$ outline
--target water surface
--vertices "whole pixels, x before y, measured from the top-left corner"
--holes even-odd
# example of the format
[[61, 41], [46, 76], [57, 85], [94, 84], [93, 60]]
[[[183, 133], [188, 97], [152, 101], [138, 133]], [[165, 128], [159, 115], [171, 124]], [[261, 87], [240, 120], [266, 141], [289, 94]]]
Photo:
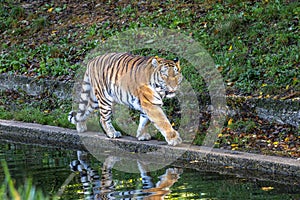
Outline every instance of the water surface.
[[[64, 199], [81, 199], [110, 197], [112, 199], [130, 198], [137, 199], [152, 199], [156, 198], [173, 199], [300, 199], [300, 187], [291, 183], [284, 184], [272, 181], [267, 181], [238, 177], [235, 175], [221, 174], [217, 172], [213, 172], [172, 166], [168, 166], [156, 171], [147, 172], [147, 163], [134, 161], [140, 173], [128, 173], [114, 169], [112, 167], [122, 159], [115, 156], [108, 156], [104, 162], [100, 162], [91, 155], [85, 152], [80, 151], [30, 145], [19, 144], [4, 142], [0, 142], [0, 159], [5, 159], [7, 163], [12, 176], [17, 186], [23, 186], [26, 179], [32, 178], [34, 184], [46, 194], [52, 196], [56, 195]], [[0, 181], [4, 182], [4, 174], [2, 169], [0, 172]]]

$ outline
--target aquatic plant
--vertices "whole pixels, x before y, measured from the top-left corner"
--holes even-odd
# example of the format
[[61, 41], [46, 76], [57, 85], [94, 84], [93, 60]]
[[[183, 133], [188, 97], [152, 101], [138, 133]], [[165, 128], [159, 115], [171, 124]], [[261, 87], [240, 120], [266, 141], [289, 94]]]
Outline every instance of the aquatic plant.
[[[5, 199], [16, 200], [47, 200], [51, 198], [43, 194], [42, 190], [37, 190], [35, 186], [32, 184], [32, 180], [31, 179], [27, 179], [23, 186], [18, 188], [16, 188], [14, 181], [12, 178], [5, 160], [1, 160], [1, 164], [5, 175], [5, 179], [1, 186], [0, 193], [0, 199], [7, 200]], [[54, 196], [52, 199], [56, 199]]]

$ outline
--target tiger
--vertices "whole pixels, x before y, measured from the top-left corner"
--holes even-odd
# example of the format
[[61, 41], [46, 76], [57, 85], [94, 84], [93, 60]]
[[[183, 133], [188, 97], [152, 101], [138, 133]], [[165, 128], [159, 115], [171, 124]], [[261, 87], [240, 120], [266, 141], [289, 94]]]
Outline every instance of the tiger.
[[168, 145], [175, 146], [183, 142], [178, 132], [174, 130], [168, 119], [162, 109], [163, 102], [163, 98], [173, 98], [183, 78], [181, 71], [180, 62], [177, 57], [173, 60], [168, 60], [157, 56], [147, 57], [136, 55], [129, 53], [107, 53], [96, 57], [87, 63], [87, 68], [84, 75], [80, 96], [78, 112], [71, 111], [68, 116], [69, 121], [76, 125], [77, 132], [84, 132], [87, 130], [86, 121], [88, 117], [94, 110], [98, 109], [100, 114], [100, 123], [104, 131], [109, 138], [118, 138], [122, 136], [120, 132], [115, 129], [112, 124], [112, 107], [115, 103], [126, 105], [135, 110], [140, 111], [140, 117], [136, 135], [137, 140], [150, 140], [151, 136], [147, 131], [147, 127], [151, 121], [164, 137]]
[[160, 181], [156, 182], [153, 182], [153, 178], [150, 174], [148, 169], [147, 164], [139, 160], [135, 160], [140, 174], [142, 185], [140, 189], [129, 190], [123, 191], [118, 191], [116, 187], [116, 183], [114, 180], [112, 170], [116, 162], [122, 160], [122, 158], [114, 156], [108, 156], [103, 163], [101, 167], [101, 174], [98, 173], [98, 171], [93, 169], [89, 163], [87, 153], [83, 151], [77, 151], [77, 160], [71, 161], [70, 166], [71, 172], [80, 172], [80, 181], [83, 187], [83, 192], [85, 199], [97, 200], [112, 199], [147, 199], [151, 200], [162, 199], [171, 193], [170, 188], [180, 179], [180, 175], [183, 173], [183, 169], [172, 167], [166, 169], [164, 174], [158, 177]]

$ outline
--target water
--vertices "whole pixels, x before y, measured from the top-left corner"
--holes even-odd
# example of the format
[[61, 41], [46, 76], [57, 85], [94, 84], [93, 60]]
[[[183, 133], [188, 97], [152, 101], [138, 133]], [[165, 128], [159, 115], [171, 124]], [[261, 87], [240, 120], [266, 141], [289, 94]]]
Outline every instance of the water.
[[[121, 158], [115, 157], [107, 157], [104, 163], [99, 162], [89, 154], [80, 151], [60, 149], [52, 147], [48, 147], [0, 142], [0, 159], [6, 159], [10, 172], [17, 186], [23, 186], [26, 179], [31, 178], [34, 184], [46, 194], [52, 196], [56, 195], [64, 199], [86, 199], [94, 193], [100, 199], [104, 197], [108, 197], [116, 199], [126, 198], [141, 199], [155, 199], [164, 197], [164, 199], [300, 199], [300, 187], [291, 183], [286, 184], [270, 181], [264, 181], [223, 174], [216, 172], [201, 171], [196, 169], [180, 168], [172, 166], [168, 166], [162, 169], [148, 173], [146, 171], [147, 166], [141, 162], [136, 164], [142, 173], [127, 173], [113, 169], [113, 165], [118, 162]], [[4, 174], [2, 169], [0, 172], [0, 181], [4, 182]], [[73, 171], [71, 169], [70, 164], [71, 162]]]

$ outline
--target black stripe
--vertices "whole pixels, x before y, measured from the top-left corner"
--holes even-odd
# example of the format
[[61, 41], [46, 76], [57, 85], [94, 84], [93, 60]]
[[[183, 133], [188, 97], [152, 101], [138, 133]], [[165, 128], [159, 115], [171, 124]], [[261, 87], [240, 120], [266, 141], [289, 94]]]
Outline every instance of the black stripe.
[[[99, 58], [98, 56], [94, 62], [94, 63], [93, 67], [94, 66], [97, 68], [101, 66], [102, 66], [103, 56], [100, 56]], [[100, 61], [100, 65], [99, 63]]]
[[142, 112], [140, 115], [145, 118], [148, 118], [148, 115]]
[[153, 103], [149, 100], [151, 99], [149, 99], [144, 95], [143, 95], [146, 100], [151, 103]]
[[[125, 66], [124, 67], [125, 63], [127, 57], [124, 56], [124, 58], [117, 60], [117, 62], [115, 64], [116, 69], [117, 67], [116, 74], [114, 81], [116, 82], [118, 77], [117, 75], [119, 74], [123, 74], [123, 73]], [[120, 63], [123, 61], [123, 62], [121, 65]], [[120, 71], [121, 69], [121, 73]]]
[[91, 97], [89, 101], [95, 104], [98, 104], [98, 101], [94, 101]]
[[88, 100], [83, 100], [85, 99], [80, 98], [79, 104], [82, 104], [87, 105], [88, 104]]
[[[111, 67], [112, 66], [109, 71], [106, 72], [110, 72], [109, 76], [107, 80], [107, 81], [111, 82], [112, 81], [112, 77], [115, 75], [115, 71], [117, 67], [116, 68], [115, 63], [110, 63]], [[115, 78], [116, 80], [116, 77]]]
[[[128, 71], [128, 68], [131, 68], [129, 70], [133, 70], [132, 69], [134, 65], [133, 63], [134, 63], [138, 60], [136, 58], [131, 55], [128, 55], [129, 59], [128, 63], [127, 64], [125, 67], [125, 72], [129, 72]], [[132, 64], [129, 64], [129, 62], [133, 61], [131, 60], [134, 60]]]
[[122, 91], [120, 90], [123, 90], [119, 87], [117, 87], [117, 89], [118, 95], [117, 95], [120, 101], [122, 101]]
[[132, 95], [128, 94], [129, 93], [125, 91], [125, 102], [123, 103], [128, 103], [126, 104], [130, 105], [129, 99], [131, 96]]
[[99, 109], [99, 105], [95, 105], [97, 106], [91, 106], [92, 110], [93, 108], [94, 110]]
[[154, 96], [157, 100], [160, 100], [161, 98]]
[[89, 94], [90, 90], [82, 90], [81, 94]]
[[[132, 59], [132, 56], [127, 53], [125, 53], [123, 57], [123, 62], [124, 62], [122, 66], [123, 68], [127, 68], [129, 64], [129, 63]], [[126, 70], [125, 72], [127, 72]]]
[[100, 103], [102, 105], [107, 105], [111, 106], [112, 105], [112, 101], [111, 103], [107, 98], [103, 99], [105, 98], [101, 98]]
[[145, 57], [141, 57], [144, 59], [141, 59], [141, 62], [137, 63], [137, 69], [138, 67], [137, 72], [137, 73], [141, 71], [141, 70], [145, 70], [147, 66], [146, 63], [144, 66], [144, 64], [142, 66], [142, 62], [143, 64], [144, 62], [146, 59]]
[[134, 78], [134, 82], [137, 83], [137, 78], [136, 73], [137, 75], [137, 69], [139, 68], [136, 67], [134, 68], [130, 71], [130, 75], [131, 79]]
[[[132, 64], [132, 68], [136, 68], [140, 66], [139, 65], [143, 60], [143, 58], [142, 57], [138, 57], [137, 59], [136, 57], [136, 61], [135, 59]], [[126, 68], [126, 70], [127, 70], [127, 69]]]
[[111, 113], [111, 110], [101, 109], [101, 114], [105, 114], [106, 115]]
[[[160, 104], [154, 104], [151, 100], [150, 102], [150, 98], [149, 100], [145, 95], [143, 95], [145, 99], [151, 103], [151, 104], [156, 105], [162, 105]], [[157, 98], [156, 98], [156, 99], [160, 100]]]

